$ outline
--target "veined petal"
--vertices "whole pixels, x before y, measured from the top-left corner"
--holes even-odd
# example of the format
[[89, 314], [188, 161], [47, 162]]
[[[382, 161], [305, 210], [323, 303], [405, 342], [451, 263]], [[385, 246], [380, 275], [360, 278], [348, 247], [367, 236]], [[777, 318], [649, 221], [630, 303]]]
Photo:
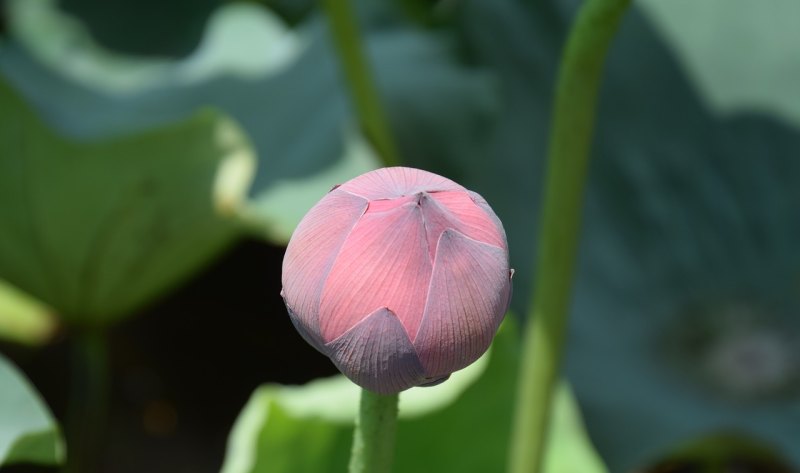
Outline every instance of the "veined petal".
[[341, 188], [356, 195], [361, 196], [369, 200], [388, 199], [411, 195], [425, 191], [466, 191], [463, 187], [450, 180], [432, 173], [418, 169], [401, 167], [379, 169], [369, 172], [343, 184]]
[[458, 217], [453, 214], [428, 193], [421, 193], [418, 198], [426, 233], [426, 237], [428, 244], [429, 255], [432, 265], [435, 258], [436, 249], [440, 238], [443, 232], [448, 229], [461, 231], [463, 226]]
[[507, 237], [502, 222], [485, 199], [479, 194], [473, 191], [467, 191], [474, 204], [485, 212], [489, 219], [493, 222], [496, 232], [503, 243], [502, 247], [507, 249]]
[[320, 306], [320, 326], [324, 342], [334, 340], [378, 308], [385, 307], [395, 313], [409, 333], [415, 333], [422, 317], [432, 268], [419, 206], [413, 201], [384, 212], [366, 213], [351, 232], [333, 265], [323, 289]]
[[377, 310], [336, 339], [324, 346], [337, 368], [355, 383], [364, 388], [382, 394], [396, 393], [424, 382], [423, 368], [403, 325], [394, 313], [384, 307]]
[[488, 244], [476, 241], [456, 231], [446, 229], [439, 241], [424, 317], [413, 342], [428, 378], [446, 375], [469, 365], [486, 351], [508, 307], [511, 289], [510, 274], [505, 250]]
[[485, 201], [479, 194], [472, 192], [436, 192], [430, 196], [459, 219], [459, 227], [452, 227], [472, 239], [505, 249], [507, 249], [506, 236], [500, 221]]
[[[345, 239], [367, 208], [367, 200], [336, 189], [328, 194], [305, 216], [296, 229], [287, 248], [283, 262], [282, 280], [283, 288], [282, 294], [295, 324], [307, 340], [310, 336], [319, 338], [319, 327], [318, 318], [321, 294], [325, 280]], [[321, 340], [316, 340], [315, 346], [319, 348]]]
[[432, 193], [422, 193], [419, 198], [426, 229], [431, 259], [435, 259], [435, 252], [439, 239], [444, 231], [448, 229], [455, 230], [472, 239], [506, 249], [505, 235], [502, 231], [502, 227], [498, 228], [490, 216], [485, 210], [476, 205], [467, 193], [461, 191], [455, 192], [447, 191]]
[[284, 291], [281, 291], [281, 295], [284, 299], [287, 310], [290, 316], [290, 319], [295, 328], [304, 340], [320, 352], [324, 354], [326, 353], [324, 346], [318, 332], [318, 324], [314, 317], [303, 317], [293, 311], [291, 307], [286, 301]]

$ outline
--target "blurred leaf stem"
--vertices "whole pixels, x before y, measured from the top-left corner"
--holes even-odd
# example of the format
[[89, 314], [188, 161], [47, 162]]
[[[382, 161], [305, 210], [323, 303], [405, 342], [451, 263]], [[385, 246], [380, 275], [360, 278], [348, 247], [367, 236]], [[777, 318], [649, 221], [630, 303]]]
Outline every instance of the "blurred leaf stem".
[[359, 411], [356, 421], [353, 444], [349, 468], [349, 473], [388, 473], [391, 469], [393, 458], [396, 426], [398, 413], [398, 394], [388, 395], [381, 395], [362, 389]]
[[551, 126], [550, 144], [534, 285], [525, 328], [509, 460], [509, 472], [514, 473], [541, 472], [553, 390], [559, 373], [564, 345], [573, 275], [577, 253], [585, 184], [594, 125], [597, 98], [607, 50], [631, 0], [587, 0], [580, 9], [566, 43], [558, 77]]
[[363, 131], [376, 149], [385, 166], [396, 166], [400, 164], [397, 149], [393, 139], [368, 60], [365, 46], [360, 33], [357, 19], [351, 0], [322, 0], [322, 4], [326, 12], [342, 70]]
[[101, 328], [89, 327], [76, 332], [73, 342], [72, 363], [70, 377], [71, 391], [66, 422], [67, 444], [67, 473], [92, 473], [102, 471], [103, 437], [106, 424], [107, 406], [108, 374], [106, 335], [105, 330]]

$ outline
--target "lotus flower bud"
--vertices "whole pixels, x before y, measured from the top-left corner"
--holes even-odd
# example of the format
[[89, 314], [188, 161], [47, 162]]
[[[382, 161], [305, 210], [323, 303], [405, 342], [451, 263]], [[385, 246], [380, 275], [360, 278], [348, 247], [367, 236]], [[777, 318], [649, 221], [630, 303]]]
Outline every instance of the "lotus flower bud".
[[351, 380], [365, 389], [386, 395], [420, 385], [433, 385], [447, 379], [451, 373], [471, 364], [487, 350], [508, 307], [511, 295], [511, 276], [505, 232], [498, 218], [482, 197], [441, 176], [417, 169], [394, 167], [371, 171], [334, 188], [305, 215], [290, 239], [283, 263], [282, 294], [292, 321], [305, 340], [328, 357]]

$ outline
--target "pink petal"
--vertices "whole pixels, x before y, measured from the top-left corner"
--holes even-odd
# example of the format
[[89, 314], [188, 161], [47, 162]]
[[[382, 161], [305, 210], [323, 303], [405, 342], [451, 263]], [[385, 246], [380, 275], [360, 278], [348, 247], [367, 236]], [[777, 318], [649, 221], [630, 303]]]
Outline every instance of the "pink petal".
[[383, 168], [369, 172], [343, 184], [341, 188], [356, 195], [361, 196], [369, 200], [388, 199], [415, 194], [424, 191], [434, 191], [457, 190], [466, 191], [463, 187], [450, 180], [432, 173], [418, 169], [402, 167]]
[[424, 318], [413, 342], [428, 377], [443, 376], [465, 367], [474, 361], [486, 351], [508, 307], [511, 290], [510, 273], [505, 250], [500, 248], [473, 240], [453, 230], [447, 230], [442, 234], [438, 246]]
[[434, 259], [438, 242], [443, 232], [448, 229], [461, 231], [463, 226], [457, 216], [453, 214], [444, 206], [439, 203], [433, 196], [438, 194], [431, 194], [425, 193], [418, 196], [420, 206], [425, 227], [430, 259], [432, 265]]
[[304, 337], [319, 349], [320, 345], [318, 315], [323, 284], [339, 251], [348, 235], [367, 208], [367, 203], [364, 199], [336, 189], [328, 194], [310, 210], [297, 227], [289, 243], [283, 260], [282, 293], [295, 325]]
[[336, 339], [325, 346], [326, 351], [336, 366], [351, 380], [362, 387], [381, 394], [390, 394], [399, 392], [424, 382], [423, 370], [419, 360], [403, 326], [395, 314], [385, 308], [380, 308]]
[[501, 223], [484, 199], [475, 192], [438, 192], [430, 195], [434, 199], [444, 207], [453, 215], [457, 216], [459, 223], [458, 227], [452, 227], [470, 238], [505, 249], [507, 248], [506, 237]]
[[419, 206], [413, 201], [384, 212], [367, 212], [359, 221], [349, 236], [331, 270], [323, 290], [320, 307], [320, 323], [322, 336], [325, 342], [335, 339], [377, 309], [386, 307], [396, 314], [409, 333], [415, 333], [422, 317], [432, 265], [430, 260]]

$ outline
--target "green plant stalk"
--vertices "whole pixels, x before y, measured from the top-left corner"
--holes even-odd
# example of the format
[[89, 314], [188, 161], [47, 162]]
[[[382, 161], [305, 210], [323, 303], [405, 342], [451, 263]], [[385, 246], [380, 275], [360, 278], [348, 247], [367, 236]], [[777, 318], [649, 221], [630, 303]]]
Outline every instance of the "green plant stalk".
[[573, 275], [577, 255], [584, 191], [595, 118], [597, 97], [607, 51], [631, 0], [587, 0], [580, 9], [565, 46], [556, 87], [538, 252], [533, 292], [527, 315], [528, 322], [524, 331], [517, 397], [508, 464], [510, 473], [537, 473], [543, 466], [552, 394], [559, 372], [564, 345]]
[[390, 473], [393, 459], [399, 394], [381, 395], [362, 389], [359, 411], [356, 421], [353, 444], [349, 468], [349, 473]]
[[376, 149], [385, 166], [398, 166], [400, 162], [377, 88], [369, 66], [364, 46], [351, 0], [322, 0], [338, 55], [340, 64], [345, 75], [347, 85], [359, 119], [361, 127]]
[[103, 451], [103, 440], [106, 423], [108, 379], [107, 349], [104, 329], [98, 328], [85, 328], [75, 334], [72, 350], [72, 363], [70, 377], [71, 390], [65, 427], [67, 438], [67, 461], [65, 471], [69, 473], [93, 473], [102, 471], [101, 462]]

